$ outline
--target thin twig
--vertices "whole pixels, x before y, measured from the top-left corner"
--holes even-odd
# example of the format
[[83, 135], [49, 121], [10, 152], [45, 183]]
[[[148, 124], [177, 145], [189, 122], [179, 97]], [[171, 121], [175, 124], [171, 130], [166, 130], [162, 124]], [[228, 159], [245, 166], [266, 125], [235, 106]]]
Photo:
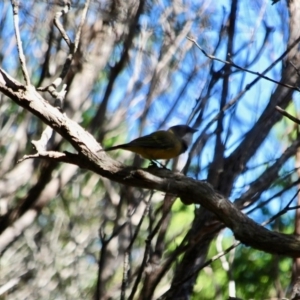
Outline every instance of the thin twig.
[[19, 59], [26, 86], [30, 86], [30, 79], [28, 71], [26, 66], [26, 62], [25, 55], [24, 55], [22, 43], [20, 35], [19, 26], [19, 1], [17, 0], [11, 0], [11, 2], [13, 10], [13, 18], [15, 34], [17, 43], [17, 47], [19, 56]]
[[82, 30], [83, 26], [84, 25], [88, 10], [90, 4], [90, 0], [86, 0], [84, 8], [82, 12], [82, 14], [80, 24], [77, 31], [74, 43], [74, 53], [76, 53], [78, 48], [79, 43]]
[[63, 16], [68, 13], [71, 7], [71, 3], [67, 1], [66, 1], [65, 5], [62, 10], [56, 13], [55, 15], [54, 22], [53, 22], [55, 26], [56, 26], [60, 33], [63, 38], [69, 47], [70, 48], [72, 47], [72, 43], [64, 28], [59, 19]]
[[36, 158], [50, 160], [56, 162], [62, 162], [71, 164], [76, 165], [78, 165], [78, 161], [80, 160], [80, 157], [76, 154], [71, 153], [66, 151], [62, 152], [54, 151], [41, 151], [43, 152], [38, 152], [34, 154], [26, 155], [25, 155], [20, 159], [16, 163], [20, 163], [24, 161], [24, 160]]
[[125, 300], [126, 294], [126, 288], [128, 284], [129, 280], [129, 278], [128, 274], [130, 269], [129, 258], [129, 252], [126, 251], [124, 255], [123, 272], [122, 282], [121, 289], [121, 293], [120, 300]]
[[[139, 284], [142, 277], [143, 272], [149, 257], [149, 254], [151, 243], [152, 242], [147, 239], [146, 241], [146, 245], [143, 259], [142, 263], [138, 271], [137, 276], [130, 294], [128, 298], [128, 300], [132, 300], [133, 299], [136, 292]], [[139, 225], [137, 229], [134, 236], [134, 241], [137, 236], [138, 231], [137, 230], [139, 230], [146, 215], [148, 215], [150, 210], [150, 205], [152, 197], [153, 197], [154, 191], [151, 191], [151, 194], [149, 200], [145, 209], [142, 217], [139, 223]], [[133, 239], [128, 247], [127, 252], [132, 249], [131, 248], [133, 243]]]
[[300, 88], [284, 83], [275, 80], [271, 78], [264, 75], [265, 74], [277, 64], [290, 50], [292, 48], [299, 43], [300, 39], [300, 37], [294, 41], [294, 43], [290, 45], [279, 58], [269, 66], [266, 70], [261, 73], [249, 70], [238, 65], [231, 61], [224, 60], [217, 57], [209, 54], [198, 44], [194, 38], [188, 37], [187, 38], [187, 39], [194, 43], [201, 52], [207, 57], [213, 60], [215, 60], [231, 66], [251, 74], [256, 75], [260, 78], [263, 78], [267, 80], [275, 83], [282, 86], [298, 91], [300, 91]]
[[101, 281], [102, 275], [104, 268], [106, 257], [106, 253], [108, 244], [110, 243], [112, 239], [118, 235], [128, 223], [129, 222], [124, 222], [123, 224], [114, 229], [114, 230], [111, 235], [107, 238], [103, 228], [104, 225], [101, 226], [99, 230], [99, 236], [102, 246], [100, 250], [100, 253], [98, 263], [98, 274], [96, 287], [96, 291], [94, 296], [96, 300], [100, 300], [101, 298], [102, 292], [101, 287], [102, 289]]
[[38, 88], [39, 91], [48, 91], [56, 99], [56, 94], [55, 92], [57, 88], [62, 82], [67, 74], [69, 70], [75, 54], [77, 52], [81, 34], [84, 23], [86, 19], [88, 8], [91, 0], [87, 0], [84, 7], [81, 18], [80, 24], [76, 34], [75, 41], [74, 43], [70, 40], [63, 27], [59, 20], [59, 18], [67, 13], [70, 9], [70, 3], [67, 3], [61, 11], [56, 14], [54, 21], [55, 26], [57, 27], [70, 49], [70, 52], [67, 57], [61, 73], [58, 78], [55, 79], [49, 86], [43, 87]]
[[133, 244], [135, 241], [137, 237], [143, 222], [146, 216], [148, 215], [151, 202], [152, 198], [154, 194], [154, 191], [151, 191], [151, 193], [149, 199], [146, 203], [146, 207], [145, 208], [142, 216], [137, 226], [129, 244], [125, 252], [124, 263], [123, 270], [123, 274], [121, 290], [121, 295], [120, 300], [125, 299], [125, 290], [129, 282], [129, 278], [128, 273], [130, 269], [129, 262], [128, 258], [130, 257]]
[[143, 260], [136, 279], [130, 295], [129, 294], [128, 300], [132, 300], [133, 299], [136, 292], [139, 284], [142, 277], [142, 276], [144, 269], [146, 266], [149, 256], [151, 244], [151, 240], [150, 242], [147, 238], [146, 242], [146, 246], [145, 248]]
[[262, 223], [261, 225], [264, 226], [272, 222], [280, 216], [284, 214], [288, 211], [291, 210], [300, 208], [298, 206], [292, 207], [290, 207], [290, 206], [293, 201], [297, 196], [299, 194], [300, 190], [297, 190], [295, 194], [292, 198], [287, 204], [284, 208], [275, 215], [268, 220]]
[[277, 63], [283, 59], [290, 50], [298, 44], [300, 40], [300, 36], [273, 62], [273, 63], [263, 71], [263, 73], [254, 72], [239, 66], [230, 61], [225, 61], [207, 53], [196, 41], [196, 40], [188, 36], [187, 39], [194, 43], [206, 57], [210, 58], [210, 59], [222, 62], [225, 64], [229, 64], [239, 69], [259, 76], [253, 80], [253, 81], [246, 85], [245, 89], [228, 102], [208, 123], [203, 130], [198, 139], [200, 141], [203, 137], [212, 124], [219, 119], [223, 112], [227, 110], [233, 106], [247, 91], [257, 83], [260, 78], [264, 78], [268, 80], [272, 81], [281, 85], [295, 90], [300, 91], [300, 89], [292, 86], [275, 81], [269, 78], [264, 75], [272, 69]]
[[297, 118], [293, 116], [281, 108], [282, 107], [276, 106], [275, 109], [283, 115], [285, 116], [297, 124], [300, 125], [300, 120]]

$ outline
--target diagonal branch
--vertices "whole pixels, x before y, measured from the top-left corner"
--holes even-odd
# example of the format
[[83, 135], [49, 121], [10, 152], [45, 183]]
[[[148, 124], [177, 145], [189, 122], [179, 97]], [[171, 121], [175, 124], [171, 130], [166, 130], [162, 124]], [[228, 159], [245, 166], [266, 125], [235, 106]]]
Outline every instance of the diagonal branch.
[[278, 106], [276, 106], [275, 109], [283, 115], [285, 116], [297, 124], [300, 125], [300, 120], [297, 118], [293, 116], [286, 111], [281, 108]]
[[270, 253], [284, 255], [292, 257], [300, 257], [300, 238], [293, 235], [273, 232], [259, 225], [244, 214], [232, 203], [225, 197], [215, 191], [208, 183], [189, 178], [180, 173], [174, 173], [165, 169], [138, 169], [131, 167], [126, 167], [120, 163], [113, 160], [107, 156], [105, 152], [100, 152], [99, 156], [96, 154], [100, 147], [96, 140], [78, 124], [64, 115], [57, 109], [53, 107], [45, 100], [31, 87], [25, 87], [21, 88], [21, 84], [14, 80], [12, 85], [10, 76], [0, 69], [0, 91], [10, 98], [16, 103], [31, 112], [69, 141], [79, 153], [78, 156], [78, 166], [125, 185], [157, 190], [179, 196], [184, 204], [198, 204], [215, 214], [217, 218], [233, 231], [235, 237], [243, 243], [254, 248]]

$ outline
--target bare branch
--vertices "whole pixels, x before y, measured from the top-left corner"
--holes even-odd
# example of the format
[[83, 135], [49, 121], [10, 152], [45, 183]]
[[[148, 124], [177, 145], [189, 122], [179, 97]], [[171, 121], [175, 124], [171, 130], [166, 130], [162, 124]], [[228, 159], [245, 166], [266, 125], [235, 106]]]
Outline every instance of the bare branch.
[[55, 98], [57, 98], [57, 94], [56, 91], [57, 87], [61, 84], [67, 74], [69, 70], [75, 54], [77, 51], [80, 39], [82, 28], [84, 24], [90, 2], [90, 0], [87, 0], [84, 7], [81, 18], [81, 21], [75, 37], [75, 42], [73, 43], [68, 36], [59, 20], [59, 18], [67, 13], [70, 9], [70, 4], [68, 0], [64, 8], [59, 12], [57, 12], [54, 21], [55, 26], [57, 27], [70, 49], [70, 52], [67, 57], [64, 65], [60, 75], [50, 85], [46, 87], [41, 87], [37, 89], [40, 91], [47, 91]]
[[[260, 250], [271, 253], [282, 254], [293, 257], [300, 257], [300, 240], [297, 236], [272, 232], [259, 225], [245, 215], [232, 203], [223, 196], [219, 194], [207, 183], [189, 178], [179, 173], [174, 173], [165, 169], [138, 169], [131, 167], [125, 167], [121, 164], [109, 158], [104, 152], [100, 152], [99, 156], [96, 155], [99, 145], [92, 136], [76, 123], [70, 120], [58, 110], [53, 107], [32, 89], [25, 88], [20, 95], [19, 90], [15, 91], [7, 87], [9, 80], [0, 69], [0, 90], [18, 104], [30, 111], [59, 133], [67, 140], [78, 150], [80, 159], [77, 161], [77, 165], [84, 169], [88, 169], [100, 175], [125, 185], [158, 190], [164, 192], [178, 195], [184, 204], [199, 204], [215, 214], [219, 220], [232, 230], [236, 238], [245, 244]], [[7, 86], [1, 83], [4, 79], [8, 81]], [[281, 247], [277, 247], [280, 243]]]
[[297, 118], [293, 116], [281, 108], [282, 107], [276, 106], [275, 109], [283, 115], [285, 116], [297, 124], [300, 125], [300, 120]]
[[26, 86], [29, 86], [30, 84], [30, 79], [26, 64], [26, 59], [23, 50], [22, 42], [21, 40], [19, 28], [19, 1], [17, 0], [11, 0], [13, 11], [13, 17], [15, 34], [17, 43], [17, 47], [19, 55], [19, 59]]
[[27, 159], [37, 158], [41, 158], [51, 160], [58, 162], [62, 162], [78, 165], [78, 162], [80, 159], [78, 155], [67, 152], [61, 153], [62, 152], [50, 151], [41, 151], [37, 153], [36, 154], [24, 155], [24, 157], [20, 159], [19, 159], [17, 163], [20, 163]]
[[83, 11], [82, 12], [81, 21], [77, 31], [74, 43], [74, 53], [76, 53], [78, 48], [79, 43], [82, 30], [83, 26], [84, 25], [88, 10], [90, 4], [90, 0], [86, 0]]
[[66, 1], [65, 4], [64, 8], [60, 11], [56, 13], [54, 20], [54, 25], [56, 26], [60, 33], [63, 38], [71, 50], [72, 46], [72, 43], [64, 28], [59, 19], [62, 15], [63, 16], [68, 13], [71, 7], [71, 3], [68, 1]]
[[209, 54], [198, 44], [194, 38], [188, 37], [186, 38], [195, 44], [201, 51], [204, 55], [210, 59], [218, 61], [236, 68], [238, 69], [258, 76], [254, 83], [255, 83], [261, 78], [263, 78], [267, 80], [275, 83], [282, 86], [289, 88], [293, 90], [300, 91], [298, 87], [283, 83], [279, 81], [277, 81], [271, 78], [264, 75], [265, 74], [270, 71], [273, 67], [285, 57], [288, 52], [300, 42], [300, 35], [284, 52], [284, 53], [277, 58], [268, 68], [261, 73], [252, 71], [248, 69], [242, 67], [238, 65], [231, 61], [229, 61], [223, 60], [219, 58]]

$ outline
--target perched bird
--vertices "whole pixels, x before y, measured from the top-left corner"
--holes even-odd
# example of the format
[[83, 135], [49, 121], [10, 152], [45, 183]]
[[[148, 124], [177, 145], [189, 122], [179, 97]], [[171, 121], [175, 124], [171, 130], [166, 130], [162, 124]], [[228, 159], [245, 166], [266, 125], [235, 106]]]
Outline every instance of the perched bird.
[[151, 161], [161, 159], [170, 159], [176, 157], [185, 152], [188, 148], [192, 141], [192, 136], [197, 130], [186, 125], [177, 125], [171, 127], [167, 130], [160, 130], [152, 133], [148, 135], [137, 138], [128, 143], [119, 145], [104, 149], [104, 151], [110, 151], [118, 149], [122, 149], [130, 151], [138, 154], [144, 158], [151, 160]]

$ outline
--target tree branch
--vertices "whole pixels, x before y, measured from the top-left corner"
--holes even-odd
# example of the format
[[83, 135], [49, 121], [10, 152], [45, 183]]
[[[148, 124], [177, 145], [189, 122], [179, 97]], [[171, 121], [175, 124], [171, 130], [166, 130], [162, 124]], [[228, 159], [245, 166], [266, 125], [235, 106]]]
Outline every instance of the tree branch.
[[199, 204], [215, 214], [219, 220], [232, 230], [236, 238], [245, 244], [254, 248], [270, 253], [279, 254], [294, 257], [300, 257], [300, 238], [293, 235], [272, 232], [256, 223], [241, 212], [236, 206], [223, 196], [216, 192], [208, 183], [189, 178], [180, 173], [174, 173], [168, 170], [155, 168], [142, 169], [138, 169], [131, 167], [126, 167], [122, 164], [113, 160], [102, 151], [97, 154], [100, 147], [96, 140], [80, 126], [51, 105], [39, 95], [33, 87], [27, 87], [23, 86], [0, 69], [0, 91], [13, 100], [13, 101], [31, 112], [69, 141], [78, 152], [77, 157], [77, 165], [82, 168], [87, 169], [112, 180], [130, 186], [139, 187], [149, 189], [153, 189], [179, 196], [185, 205], [194, 204]]
[[13, 0], [11, 0], [11, 2], [13, 10], [13, 15], [14, 27], [17, 45], [17, 47], [19, 55], [19, 59], [21, 66], [22, 71], [26, 85], [27, 86], [31, 85], [30, 84], [30, 77], [27, 69], [25, 56], [24, 54], [21, 37], [20, 38], [19, 23], [19, 1]]

